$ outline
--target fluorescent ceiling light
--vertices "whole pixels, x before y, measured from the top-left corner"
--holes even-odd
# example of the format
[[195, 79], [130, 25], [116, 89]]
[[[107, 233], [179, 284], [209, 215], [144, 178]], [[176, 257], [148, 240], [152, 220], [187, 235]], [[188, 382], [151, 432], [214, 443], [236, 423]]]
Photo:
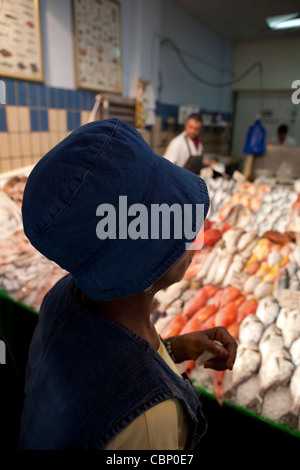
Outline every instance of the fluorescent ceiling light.
[[295, 13], [291, 14], [283, 15], [265, 18], [268, 25], [271, 29], [277, 30], [284, 29], [295, 28], [300, 27], [300, 14], [298, 13]]

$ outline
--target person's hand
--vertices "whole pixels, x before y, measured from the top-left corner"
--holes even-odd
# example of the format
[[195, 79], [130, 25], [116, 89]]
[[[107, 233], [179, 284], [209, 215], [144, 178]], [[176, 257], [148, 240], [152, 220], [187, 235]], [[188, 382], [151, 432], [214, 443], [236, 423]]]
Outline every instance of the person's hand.
[[229, 333], [225, 327], [216, 327], [202, 331], [197, 331], [183, 335], [176, 336], [172, 337], [172, 348], [175, 356], [178, 362], [182, 362], [186, 360], [194, 360], [196, 361], [201, 354], [206, 351], [212, 353], [215, 357], [207, 360], [203, 364], [205, 368], [210, 368], [221, 371], [228, 369], [232, 369], [235, 361], [237, 350], [237, 344], [233, 337]]

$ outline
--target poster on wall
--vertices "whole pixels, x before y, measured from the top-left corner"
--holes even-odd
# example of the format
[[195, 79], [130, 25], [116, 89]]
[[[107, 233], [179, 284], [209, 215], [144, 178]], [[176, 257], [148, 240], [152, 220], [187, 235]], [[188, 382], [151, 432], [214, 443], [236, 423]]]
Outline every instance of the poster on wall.
[[77, 88], [116, 93], [122, 93], [121, 43], [121, 21], [120, 4], [114, 0], [73, 0], [74, 45], [75, 53], [75, 67]]
[[135, 127], [142, 127], [151, 126], [155, 124], [155, 97], [152, 85], [148, 80], [138, 79], [137, 84], [136, 104], [135, 109]]
[[39, 4], [38, 0], [16, 0], [12, 1], [6, 0], [2, 0], [0, 10], [0, 76], [42, 82], [43, 76], [42, 50], [39, 11]]

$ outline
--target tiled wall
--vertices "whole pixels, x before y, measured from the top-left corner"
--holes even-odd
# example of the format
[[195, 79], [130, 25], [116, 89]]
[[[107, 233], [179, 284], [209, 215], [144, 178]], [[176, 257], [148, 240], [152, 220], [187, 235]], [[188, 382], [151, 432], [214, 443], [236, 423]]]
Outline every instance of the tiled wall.
[[0, 105], [0, 173], [35, 164], [44, 154], [72, 131], [88, 121], [89, 116], [94, 104], [95, 93], [81, 90], [71, 90], [48, 87], [43, 84], [10, 79], [1, 78], [6, 84], [6, 105]]

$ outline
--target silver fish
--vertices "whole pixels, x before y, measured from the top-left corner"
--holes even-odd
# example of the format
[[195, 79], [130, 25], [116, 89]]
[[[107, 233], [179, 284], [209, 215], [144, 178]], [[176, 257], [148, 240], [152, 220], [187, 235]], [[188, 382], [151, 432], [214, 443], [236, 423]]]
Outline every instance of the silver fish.
[[234, 254], [229, 252], [226, 256], [222, 257], [221, 257], [219, 265], [214, 278], [213, 281], [214, 284], [219, 285], [217, 284], [222, 284], [225, 277], [232, 262]]
[[244, 267], [246, 262], [246, 261], [241, 254], [235, 254], [235, 255], [227, 271], [225, 278], [224, 278], [222, 286], [225, 287], [231, 284], [232, 276], [236, 273], [240, 273]]
[[275, 322], [280, 310], [280, 306], [274, 296], [271, 295], [264, 298], [259, 301], [258, 306], [256, 312], [257, 317], [261, 320], [264, 325], [266, 326], [270, 325]]
[[251, 230], [251, 231], [244, 233], [238, 240], [236, 248], [238, 252], [241, 252], [247, 249], [252, 242], [257, 239], [258, 231], [256, 230]]
[[298, 365], [294, 371], [290, 382], [290, 390], [292, 395], [293, 401], [293, 405], [291, 411], [298, 419], [299, 421], [300, 400], [300, 365]]
[[183, 301], [180, 297], [179, 299], [177, 299], [169, 305], [169, 306], [166, 310], [166, 315], [170, 315], [173, 316], [177, 314], [182, 310], [183, 305]]
[[249, 341], [247, 344], [239, 344], [236, 357], [235, 363], [232, 371], [227, 371], [226, 375], [226, 379], [229, 380], [230, 386], [225, 392], [227, 396], [233, 394], [236, 388], [242, 383], [249, 379], [252, 375], [258, 371], [261, 361], [261, 355], [256, 342]]
[[207, 255], [206, 259], [203, 264], [201, 268], [197, 274], [196, 277], [197, 280], [200, 280], [206, 277], [211, 266], [216, 257], [216, 249], [212, 249], [212, 251]]
[[278, 299], [280, 295], [280, 291], [283, 289], [288, 289], [289, 285], [289, 276], [288, 272], [286, 268], [284, 268], [281, 273], [279, 277], [275, 280], [274, 285], [273, 295]]
[[295, 367], [292, 362], [291, 357], [288, 351], [283, 349], [275, 355], [268, 355], [265, 361], [264, 359], [259, 370], [259, 380], [260, 384], [259, 389], [259, 396], [263, 397], [264, 395], [269, 389], [285, 385], [289, 382], [292, 376]]
[[232, 253], [236, 252], [237, 248], [237, 244], [240, 238], [244, 232], [243, 229], [239, 228], [231, 228], [224, 233], [222, 237], [223, 241], [225, 242], [225, 246], [226, 250], [230, 253]]
[[214, 258], [208, 270], [207, 274], [205, 278], [205, 284], [216, 284], [215, 279], [219, 269], [221, 261], [222, 261], [222, 251], [224, 251], [220, 248], [218, 247], [213, 250], [214, 252]]
[[290, 348], [290, 352], [292, 359], [293, 363], [297, 366], [300, 365], [300, 335], [292, 344]]
[[283, 325], [282, 330], [282, 334], [284, 341], [285, 346], [289, 349], [292, 344], [300, 335], [300, 313], [297, 309], [293, 309], [288, 311], [287, 310], [286, 318]]
[[290, 415], [290, 410], [292, 406], [292, 396], [290, 390], [289, 383], [288, 385], [276, 387], [276, 388], [268, 390], [264, 396], [262, 406], [260, 411], [260, 415], [274, 422], [285, 424], [290, 427], [291, 419], [287, 419], [288, 415]]
[[282, 307], [280, 310], [276, 320], [276, 326], [281, 330], [282, 330], [286, 321], [287, 317], [287, 316], [289, 309], [285, 308]]
[[239, 342], [245, 344], [252, 343], [253, 340], [257, 345], [262, 336], [264, 330], [264, 326], [262, 322], [258, 318], [255, 314], [251, 314], [247, 316], [242, 320], [239, 330]]
[[284, 348], [284, 343], [281, 331], [275, 324], [271, 324], [273, 325], [268, 326], [264, 332], [259, 343], [259, 350], [261, 354], [263, 362], [268, 356], [276, 354]]
[[243, 292], [248, 293], [249, 293], [253, 292], [256, 286], [261, 282], [261, 278], [255, 275], [250, 275], [246, 280], [243, 287]]

